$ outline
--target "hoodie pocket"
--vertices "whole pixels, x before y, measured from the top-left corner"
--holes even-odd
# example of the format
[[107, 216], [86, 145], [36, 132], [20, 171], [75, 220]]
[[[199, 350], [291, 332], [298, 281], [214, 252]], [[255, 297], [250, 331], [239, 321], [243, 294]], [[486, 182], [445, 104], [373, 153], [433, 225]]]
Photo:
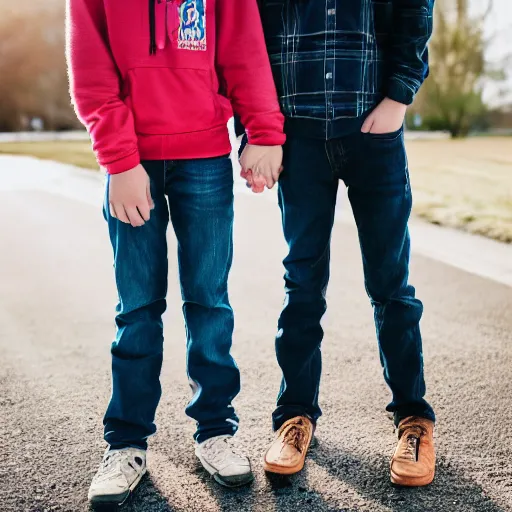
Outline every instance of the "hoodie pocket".
[[125, 102], [133, 112], [136, 132], [141, 135], [161, 135], [185, 133], [207, 130], [223, 123], [223, 118], [219, 103], [218, 94], [214, 91], [211, 72], [207, 70], [180, 68], [137, 68], [129, 71], [126, 80], [127, 84]]

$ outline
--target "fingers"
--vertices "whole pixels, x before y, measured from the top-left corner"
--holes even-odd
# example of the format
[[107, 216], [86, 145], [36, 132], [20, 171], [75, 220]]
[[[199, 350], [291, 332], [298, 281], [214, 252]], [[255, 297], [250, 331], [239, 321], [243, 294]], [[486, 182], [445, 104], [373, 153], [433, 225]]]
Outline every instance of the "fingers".
[[363, 133], [369, 133], [371, 130], [374, 123], [374, 119], [373, 115], [370, 115], [365, 121], [362, 126], [361, 131]]
[[268, 189], [272, 189], [275, 183], [275, 180], [273, 179], [271, 166], [267, 165], [260, 173], [262, 176]]
[[240, 176], [247, 181], [252, 180], [252, 171], [250, 170], [246, 170], [242, 169], [240, 173]]
[[265, 161], [261, 162], [253, 168], [253, 176], [259, 176], [264, 184], [268, 189], [272, 189], [275, 183], [273, 176], [272, 169], [273, 166], [271, 161]]
[[241, 177], [246, 180], [246, 184], [247, 188], [251, 188], [252, 190], [253, 180], [252, 171], [249, 170], [247, 171], [242, 170], [240, 174]]
[[[149, 179], [147, 185], [146, 190], [146, 194], [148, 202], [149, 207], [151, 210], [154, 209], [155, 205], [151, 195], [151, 189]], [[149, 217], [148, 219], [145, 220], [149, 220]]]
[[137, 210], [140, 216], [143, 220], [144, 222], [142, 223], [149, 221], [150, 219], [150, 212], [151, 208], [148, 202], [144, 204], [137, 207]]
[[130, 225], [130, 221], [126, 213], [124, 206], [121, 204], [114, 204], [110, 204], [111, 213], [113, 213], [113, 217], [122, 222]]
[[253, 177], [252, 190], [255, 193], [263, 193], [265, 188], [266, 182], [266, 181], [262, 175], [253, 173]]
[[272, 175], [273, 179], [276, 184], [279, 180], [280, 174], [281, 174], [283, 170], [283, 166], [281, 165], [277, 170], [273, 170]]
[[110, 203], [109, 206], [111, 216], [126, 224], [130, 224], [134, 227], [140, 227], [145, 224], [145, 222], [150, 220], [150, 208], [148, 203], [142, 205], [137, 207], [126, 207], [121, 204], [116, 204]]
[[141, 227], [145, 222], [140, 213], [139, 214], [139, 209], [136, 207], [125, 207], [125, 210], [129, 220], [129, 223], [134, 227]]
[[274, 174], [271, 168], [268, 168], [268, 170], [266, 176], [266, 181], [267, 187], [269, 190], [273, 188], [277, 180], [275, 179], [274, 178]]

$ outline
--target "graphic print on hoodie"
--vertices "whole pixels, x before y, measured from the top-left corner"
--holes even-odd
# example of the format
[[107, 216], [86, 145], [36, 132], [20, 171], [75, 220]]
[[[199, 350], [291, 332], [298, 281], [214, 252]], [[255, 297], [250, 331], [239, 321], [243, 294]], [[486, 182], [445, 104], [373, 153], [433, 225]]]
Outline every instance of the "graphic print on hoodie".
[[206, 23], [205, 8], [206, 0], [185, 0], [179, 8], [179, 21], [180, 23], [178, 39], [178, 48], [185, 50], [196, 50], [207, 51], [206, 30]]

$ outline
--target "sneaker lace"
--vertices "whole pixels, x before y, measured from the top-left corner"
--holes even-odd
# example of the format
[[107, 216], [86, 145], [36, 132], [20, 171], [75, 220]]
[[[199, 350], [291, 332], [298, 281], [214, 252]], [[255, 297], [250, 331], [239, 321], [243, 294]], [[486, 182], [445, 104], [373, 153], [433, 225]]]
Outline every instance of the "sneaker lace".
[[103, 468], [104, 472], [109, 472], [114, 471], [118, 468], [121, 468], [128, 464], [132, 458], [132, 454], [124, 450], [118, 451], [110, 451], [105, 454], [103, 460]]
[[296, 449], [301, 453], [303, 453], [308, 436], [308, 429], [306, 424], [299, 419], [296, 423], [293, 423], [286, 427], [284, 433], [284, 443], [294, 447]]
[[224, 436], [219, 438], [213, 438], [210, 440], [206, 441], [205, 448], [208, 452], [211, 458], [215, 461], [219, 461], [224, 459], [228, 457], [239, 458], [243, 458], [242, 454], [234, 447], [230, 441], [232, 436]]

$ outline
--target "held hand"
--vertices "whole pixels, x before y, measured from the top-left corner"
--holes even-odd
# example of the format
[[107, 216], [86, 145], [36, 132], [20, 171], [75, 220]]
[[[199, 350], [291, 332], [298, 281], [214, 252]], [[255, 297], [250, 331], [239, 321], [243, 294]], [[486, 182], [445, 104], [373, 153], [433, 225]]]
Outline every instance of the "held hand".
[[387, 98], [385, 98], [372, 112], [365, 121], [361, 129], [363, 133], [383, 134], [395, 132], [401, 128], [404, 122], [407, 106], [403, 104]]
[[148, 175], [142, 165], [139, 165], [133, 169], [119, 174], [111, 175], [109, 185], [109, 204], [111, 216], [125, 223], [130, 224], [134, 227], [139, 227], [144, 225], [150, 218], [150, 210], [154, 208], [154, 204], [150, 192], [150, 183]]
[[263, 192], [265, 185], [270, 190], [278, 180], [282, 169], [282, 165], [283, 151], [281, 146], [258, 146], [248, 144], [241, 155], [240, 161], [242, 168], [241, 176], [245, 178], [251, 186], [253, 192], [258, 193]]
[[251, 170], [245, 171], [242, 169], [241, 174], [240, 172], [241, 177], [247, 181], [247, 187], [251, 189], [255, 193], [260, 193], [264, 192], [264, 189], [266, 184], [265, 179], [261, 176], [257, 176], [255, 179]]

